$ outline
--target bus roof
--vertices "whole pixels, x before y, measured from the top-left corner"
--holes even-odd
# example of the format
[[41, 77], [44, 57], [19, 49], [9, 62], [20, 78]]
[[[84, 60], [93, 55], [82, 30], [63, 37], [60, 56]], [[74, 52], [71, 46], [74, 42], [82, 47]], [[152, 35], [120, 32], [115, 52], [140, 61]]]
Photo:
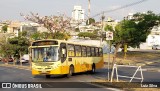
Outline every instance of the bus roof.
[[78, 45], [88, 46], [101, 47], [101, 46], [96, 45], [92, 45], [83, 43], [79, 42], [81, 43], [75, 42], [73, 42], [64, 40], [52, 39], [43, 39], [41, 40], [37, 40], [32, 42], [33, 45], [34, 42], [47, 41], [58, 41], [60, 43], [64, 42], [62, 43], [64, 43]]

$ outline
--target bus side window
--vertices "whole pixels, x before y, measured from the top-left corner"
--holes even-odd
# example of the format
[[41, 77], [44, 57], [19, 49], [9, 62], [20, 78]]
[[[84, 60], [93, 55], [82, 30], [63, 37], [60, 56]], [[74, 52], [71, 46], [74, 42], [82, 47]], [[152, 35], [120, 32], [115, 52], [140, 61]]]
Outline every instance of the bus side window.
[[99, 55], [100, 57], [104, 55], [103, 54], [102, 48], [99, 48]]
[[82, 56], [85, 57], [87, 56], [87, 50], [85, 46], [82, 46]]
[[95, 53], [96, 55], [94, 56], [98, 57], [99, 56], [99, 52], [97, 46], [95, 49]]
[[62, 63], [66, 60], [67, 56], [66, 44], [65, 43], [61, 43], [60, 46], [60, 51], [61, 61]]
[[95, 48], [93, 46], [91, 49], [91, 56], [94, 57], [96, 53], [95, 52]]
[[87, 47], [87, 57], [90, 57], [91, 55], [91, 48], [89, 47]]
[[75, 45], [75, 56], [77, 57], [81, 57], [81, 46], [79, 45]]
[[72, 44], [68, 44], [67, 49], [68, 47], [68, 56], [70, 57], [74, 57], [75, 56], [74, 45]]

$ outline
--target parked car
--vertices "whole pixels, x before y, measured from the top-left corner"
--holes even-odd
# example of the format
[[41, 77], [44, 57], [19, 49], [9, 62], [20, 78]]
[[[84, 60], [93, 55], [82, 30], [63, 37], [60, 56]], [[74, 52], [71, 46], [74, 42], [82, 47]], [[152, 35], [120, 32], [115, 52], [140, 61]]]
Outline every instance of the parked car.
[[0, 61], [2, 61], [2, 57], [0, 57]]
[[153, 50], [157, 50], [160, 49], [160, 45], [153, 45], [152, 48]]
[[8, 62], [13, 62], [14, 60], [14, 59], [10, 57], [9, 59], [8, 57]]
[[29, 55], [28, 54], [24, 54], [21, 59], [20, 62], [24, 63], [28, 63], [29, 61]]

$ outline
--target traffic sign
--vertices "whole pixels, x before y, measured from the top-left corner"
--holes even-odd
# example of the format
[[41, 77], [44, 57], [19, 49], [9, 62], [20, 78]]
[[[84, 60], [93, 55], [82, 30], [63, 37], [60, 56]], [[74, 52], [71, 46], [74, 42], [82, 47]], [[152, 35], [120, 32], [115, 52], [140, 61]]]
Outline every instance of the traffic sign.
[[109, 31], [107, 31], [106, 34], [106, 40], [113, 40], [113, 32]]

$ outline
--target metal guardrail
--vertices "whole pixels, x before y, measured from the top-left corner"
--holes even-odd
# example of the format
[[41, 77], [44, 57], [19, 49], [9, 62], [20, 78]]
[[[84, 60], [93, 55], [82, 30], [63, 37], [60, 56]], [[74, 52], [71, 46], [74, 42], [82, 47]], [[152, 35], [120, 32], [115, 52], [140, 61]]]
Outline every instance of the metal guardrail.
[[[113, 81], [114, 71], [115, 70], [116, 70], [116, 74], [117, 82], [119, 82], [119, 77], [127, 78], [131, 78], [129, 82], [132, 82], [133, 79], [140, 79], [142, 83], [144, 78], [143, 77], [142, 69], [141, 66], [137, 66], [123, 65], [118, 65], [114, 64], [111, 75], [111, 83]], [[131, 76], [119, 75], [118, 74], [118, 70], [117, 72], [118, 67], [124, 67], [133, 68], [137, 68], [133, 75], [134, 76], [129, 77]], [[135, 77], [135, 75], [136, 75], [139, 70], [141, 73], [141, 77]]]

